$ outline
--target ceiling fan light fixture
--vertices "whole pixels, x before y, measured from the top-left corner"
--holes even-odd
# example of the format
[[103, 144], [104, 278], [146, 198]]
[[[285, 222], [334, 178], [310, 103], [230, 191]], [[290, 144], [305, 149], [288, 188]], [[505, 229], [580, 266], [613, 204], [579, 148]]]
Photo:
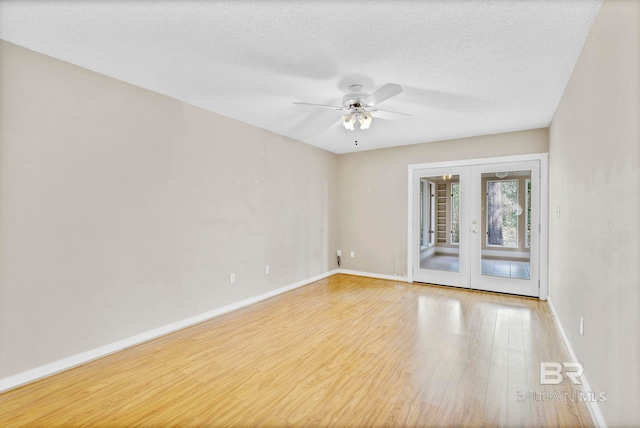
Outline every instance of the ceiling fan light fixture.
[[342, 123], [345, 128], [345, 129], [353, 131], [354, 130], [355, 130], [354, 124], [355, 126], [355, 114], [353, 113], [349, 113], [342, 116]]
[[370, 127], [372, 120], [372, 116], [370, 112], [364, 111], [366, 112], [360, 113], [358, 118], [360, 125], [360, 129], [367, 129]]

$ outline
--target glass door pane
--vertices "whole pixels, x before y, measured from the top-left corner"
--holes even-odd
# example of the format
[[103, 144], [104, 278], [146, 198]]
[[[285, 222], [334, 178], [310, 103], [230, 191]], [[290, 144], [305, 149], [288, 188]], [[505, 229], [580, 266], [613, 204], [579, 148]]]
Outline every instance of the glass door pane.
[[482, 190], [484, 194], [482, 209], [486, 212], [483, 225], [486, 236], [481, 251], [481, 274], [522, 279], [530, 279], [530, 249], [527, 244], [527, 238], [528, 228], [526, 214], [528, 191], [527, 186], [531, 178], [531, 170], [522, 170], [518, 171], [505, 171], [482, 173]]
[[[421, 184], [424, 188], [421, 193], [422, 211], [421, 236], [423, 236], [423, 244], [421, 248], [420, 265], [421, 269], [429, 269], [459, 272], [459, 240], [458, 222], [454, 223], [451, 219], [459, 217], [459, 207], [457, 202], [454, 207], [451, 195], [454, 187], [459, 189], [459, 175], [448, 174], [441, 176], [421, 177]], [[454, 243], [454, 226], [456, 230]]]

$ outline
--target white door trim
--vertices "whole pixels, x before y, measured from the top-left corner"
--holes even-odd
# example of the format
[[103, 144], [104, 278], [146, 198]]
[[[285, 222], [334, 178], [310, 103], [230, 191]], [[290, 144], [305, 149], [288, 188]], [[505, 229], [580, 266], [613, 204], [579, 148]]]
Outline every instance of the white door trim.
[[546, 300], [548, 295], [548, 233], [549, 229], [548, 172], [548, 153], [486, 158], [416, 164], [408, 164], [408, 188], [407, 199], [408, 203], [407, 242], [407, 276], [408, 282], [413, 282], [414, 256], [413, 224], [414, 220], [414, 171], [418, 169], [465, 166], [536, 160], [540, 160], [540, 221], [539, 225], [540, 231], [540, 287], [539, 300]]
[[[430, 274], [429, 281], [439, 284], [459, 287], [464, 288], [469, 288], [469, 238], [469, 234], [461, 229], [459, 247], [449, 249], [455, 251], [459, 257], [459, 268], [457, 271], [435, 270], [429, 270]], [[459, 175], [460, 177], [461, 188], [466, 190], [460, 192], [460, 202], [461, 206], [470, 206], [470, 193], [466, 189], [471, 187], [469, 182], [470, 174], [465, 174], [466, 167], [462, 166], [448, 168], [414, 169], [413, 186], [417, 185], [420, 182], [419, 177], [426, 173], [430, 176]], [[415, 209], [414, 216], [419, 212], [419, 190], [414, 187], [413, 204], [413, 208]], [[460, 213], [460, 224], [466, 224], [469, 222], [467, 211], [462, 210]], [[413, 228], [412, 242], [415, 243], [419, 240], [419, 228]], [[419, 254], [412, 253], [414, 266], [420, 266], [420, 259]], [[412, 272], [412, 276], [416, 278], [416, 272]], [[447, 232], [447, 242], [450, 235]]]

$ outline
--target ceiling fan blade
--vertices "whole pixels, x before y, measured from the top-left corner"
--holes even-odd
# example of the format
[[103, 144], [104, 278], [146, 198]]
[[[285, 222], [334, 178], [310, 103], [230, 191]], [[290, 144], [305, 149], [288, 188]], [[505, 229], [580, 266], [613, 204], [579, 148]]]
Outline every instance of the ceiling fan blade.
[[329, 109], [338, 110], [342, 110], [342, 108], [338, 106], [333, 106], [320, 104], [316, 104], [303, 102], [293, 102], [293, 104], [300, 105], [316, 107]]
[[310, 138], [328, 130], [335, 124], [340, 122], [340, 116], [333, 112], [326, 110], [314, 110], [284, 133], [286, 135], [293, 138], [302, 139]]
[[379, 118], [387, 120], [398, 121], [404, 120], [413, 117], [413, 115], [409, 114], [390, 111], [382, 110], [372, 110], [371, 112], [375, 118]]
[[416, 87], [404, 86], [402, 101], [408, 103], [429, 108], [447, 110], [461, 113], [465, 113], [469, 112], [474, 113], [483, 109], [488, 110], [495, 108], [490, 99], [481, 97], [471, 94], [466, 94], [447, 91], [441, 91], [433, 89], [427, 89]]
[[388, 83], [380, 88], [372, 94], [363, 100], [366, 105], [374, 106], [385, 101], [386, 100], [399, 94], [403, 91], [400, 85]]

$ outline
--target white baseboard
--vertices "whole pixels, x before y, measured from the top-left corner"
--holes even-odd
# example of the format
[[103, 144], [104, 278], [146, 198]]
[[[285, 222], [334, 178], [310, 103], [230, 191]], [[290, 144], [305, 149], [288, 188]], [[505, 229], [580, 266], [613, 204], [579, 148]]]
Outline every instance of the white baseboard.
[[[574, 351], [558, 315], [550, 298], [547, 299], [547, 300], [557, 326], [563, 340], [569, 352], [569, 353], [573, 363], [580, 363]], [[590, 415], [595, 426], [603, 428], [607, 428], [607, 424], [597, 402], [591, 401], [584, 401], [587, 405]], [[587, 392], [592, 391], [585, 372], [580, 378], [582, 391]]]
[[343, 269], [337, 269], [334, 273], [367, 277], [379, 279], [384, 279], [388, 280], [406, 282], [410, 282], [406, 276], [399, 276], [380, 274], [366, 272], [353, 270]]
[[435, 245], [427, 250], [420, 253], [420, 257], [421, 261], [426, 259], [434, 255], [436, 251]]
[[59, 360], [4, 378], [0, 380], [0, 393], [52, 375], [131, 347], [219, 316], [259, 302], [275, 296], [336, 274], [340, 270], [333, 270], [256, 296], [255, 296], [179, 321], [141, 333], [137, 335], [97, 348]]
[[435, 247], [435, 254], [441, 254], [450, 255], [448, 254], [454, 255], [458, 255], [459, 253], [459, 247]]

